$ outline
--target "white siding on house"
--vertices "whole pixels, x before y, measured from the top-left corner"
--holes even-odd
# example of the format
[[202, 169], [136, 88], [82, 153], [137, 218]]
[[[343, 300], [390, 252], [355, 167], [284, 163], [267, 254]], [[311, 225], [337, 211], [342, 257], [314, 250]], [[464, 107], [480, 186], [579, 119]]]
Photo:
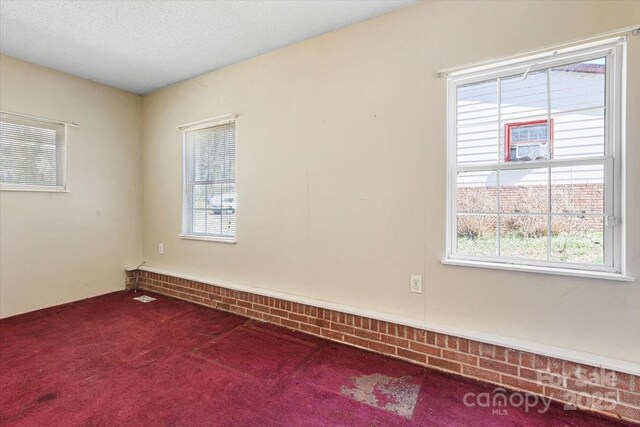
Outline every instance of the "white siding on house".
[[[547, 119], [549, 110], [553, 124], [553, 158], [558, 159], [591, 157], [604, 155], [604, 104], [605, 86], [604, 59], [571, 65], [529, 73], [524, 80], [522, 74], [514, 76], [463, 85], [457, 87], [457, 113], [456, 117], [457, 131], [457, 164], [461, 166], [504, 161], [505, 124]], [[523, 183], [530, 179], [524, 174]]]

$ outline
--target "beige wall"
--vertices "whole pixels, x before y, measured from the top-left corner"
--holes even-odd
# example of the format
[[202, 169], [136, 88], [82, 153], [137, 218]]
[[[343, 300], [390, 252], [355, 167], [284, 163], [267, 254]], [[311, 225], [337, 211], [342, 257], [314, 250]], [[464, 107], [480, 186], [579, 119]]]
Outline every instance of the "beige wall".
[[[229, 281], [532, 342], [640, 362], [640, 284], [446, 266], [439, 263], [445, 252], [445, 219], [446, 95], [445, 80], [434, 77], [437, 69], [516, 53], [639, 23], [640, 2], [515, 2], [433, 2], [423, 3], [184, 82], [143, 98], [144, 164], [143, 254], [148, 266]], [[181, 223], [181, 140], [177, 125], [228, 113], [240, 113], [237, 126], [238, 241], [236, 245], [178, 239]], [[640, 159], [640, 37], [629, 38], [628, 159]], [[630, 274], [640, 275], [640, 232], [634, 221], [629, 221], [627, 254]], [[629, 185], [627, 192], [627, 218], [640, 216], [640, 185]], [[424, 295], [409, 293], [409, 274], [425, 275]], [[629, 184], [640, 182], [640, 168], [632, 167], [626, 176]], [[158, 254], [157, 243], [164, 242], [164, 254]]]
[[123, 267], [137, 263], [141, 256], [141, 153], [140, 132], [141, 98], [135, 95], [8, 57], [0, 55], [0, 109], [74, 122], [80, 127], [69, 129], [67, 159], [69, 193], [0, 192], [0, 316], [4, 317], [124, 288]]

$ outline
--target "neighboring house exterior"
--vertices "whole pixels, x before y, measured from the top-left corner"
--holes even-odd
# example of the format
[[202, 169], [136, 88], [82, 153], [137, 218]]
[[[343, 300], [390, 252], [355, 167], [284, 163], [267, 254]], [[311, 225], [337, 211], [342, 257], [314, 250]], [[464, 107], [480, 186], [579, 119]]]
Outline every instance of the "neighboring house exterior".
[[[458, 87], [457, 124], [457, 148], [456, 153], [458, 165], [473, 165], [500, 162], [531, 162], [531, 168], [500, 172], [500, 198], [497, 197], [498, 177], [497, 171], [463, 172], [458, 175], [457, 200], [458, 212], [496, 212], [499, 199], [500, 212], [545, 213], [551, 200], [551, 212], [566, 213], [604, 213], [604, 167], [598, 164], [566, 167], [536, 168], [535, 159], [552, 159], [585, 158], [604, 155], [605, 142], [605, 65], [603, 60], [594, 61], [555, 68], [518, 76], [478, 83]], [[586, 215], [579, 228], [602, 232], [603, 217]], [[554, 232], [570, 231], [576, 226], [574, 221], [558, 221], [551, 224]], [[485, 231], [481, 225], [477, 225], [478, 232]]]

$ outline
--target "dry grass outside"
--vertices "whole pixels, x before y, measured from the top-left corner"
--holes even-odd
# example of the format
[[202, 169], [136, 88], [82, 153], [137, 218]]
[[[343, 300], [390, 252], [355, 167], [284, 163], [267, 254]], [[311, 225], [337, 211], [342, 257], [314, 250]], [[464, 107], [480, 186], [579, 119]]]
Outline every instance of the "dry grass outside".
[[[550, 261], [590, 264], [602, 264], [604, 260], [603, 253], [604, 237], [602, 232], [588, 231], [584, 231], [577, 233], [560, 232], [552, 233], [551, 244]], [[546, 232], [542, 235], [537, 235], [511, 231], [502, 233], [500, 237], [501, 255], [506, 257], [547, 260], [547, 239]], [[497, 240], [496, 233], [481, 232], [474, 235], [458, 235], [457, 250], [458, 254], [485, 256], [495, 256]]]

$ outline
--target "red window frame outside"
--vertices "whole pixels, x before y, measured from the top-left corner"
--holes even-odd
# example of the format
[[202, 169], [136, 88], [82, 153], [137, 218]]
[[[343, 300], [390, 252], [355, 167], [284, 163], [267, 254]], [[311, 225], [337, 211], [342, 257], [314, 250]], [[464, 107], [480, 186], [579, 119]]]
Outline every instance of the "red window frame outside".
[[511, 162], [511, 158], [510, 154], [511, 150], [511, 129], [514, 128], [541, 124], [545, 124], [549, 123], [548, 136], [549, 134], [549, 159], [553, 158], [553, 138], [554, 120], [552, 119], [548, 120], [544, 119], [543, 120], [539, 120], [520, 122], [514, 122], [505, 124], [505, 162]]

